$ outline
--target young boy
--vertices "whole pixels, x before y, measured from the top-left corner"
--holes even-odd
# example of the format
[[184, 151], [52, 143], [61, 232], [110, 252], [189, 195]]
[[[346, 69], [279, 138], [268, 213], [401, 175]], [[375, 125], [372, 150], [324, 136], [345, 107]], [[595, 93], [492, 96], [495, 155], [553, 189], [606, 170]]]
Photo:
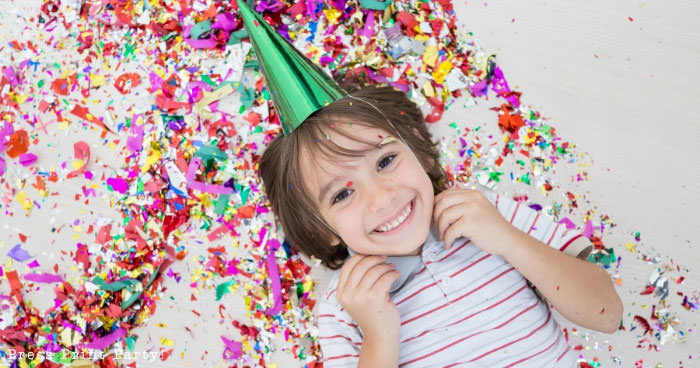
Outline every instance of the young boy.
[[477, 367], [513, 366], [572, 367], [577, 361], [548, 308], [527, 284], [532, 283], [563, 316], [582, 326], [610, 333], [618, 328], [623, 307], [606, 272], [595, 265], [573, 257], [589, 246], [580, 236], [550, 222], [526, 206], [504, 198], [467, 189], [446, 189], [439, 158], [419, 108], [400, 92], [388, 87], [370, 87], [348, 94], [279, 36], [262, 18], [239, 1], [240, 10], [285, 132], [269, 144], [260, 161], [260, 173], [268, 199], [293, 247], [337, 270], [319, 305], [320, 340], [326, 367], [466, 366]]
[[[319, 259], [330, 268], [342, 267], [333, 278], [319, 305], [320, 342], [327, 367], [344, 366], [507, 366], [511, 365], [572, 367], [577, 357], [569, 348], [550, 311], [527, 284], [528, 279], [563, 316], [580, 325], [608, 333], [618, 329], [623, 308], [606, 272], [595, 265], [573, 257], [589, 246], [584, 239], [520, 203], [490, 195], [489, 199], [478, 191], [454, 188], [441, 191], [444, 179], [435, 150], [419, 109], [402, 93], [387, 87], [369, 87], [347, 96], [315, 112], [289, 135], [279, 137], [269, 145], [260, 162], [260, 172], [270, 201], [292, 246]], [[348, 249], [356, 253], [346, 260]]]

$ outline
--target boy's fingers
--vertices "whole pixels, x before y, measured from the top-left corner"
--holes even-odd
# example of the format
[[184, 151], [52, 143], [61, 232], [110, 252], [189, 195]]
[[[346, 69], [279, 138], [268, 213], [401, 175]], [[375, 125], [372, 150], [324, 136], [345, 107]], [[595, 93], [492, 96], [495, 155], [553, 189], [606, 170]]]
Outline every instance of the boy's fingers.
[[355, 254], [349, 258], [341, 268], [338, 280], [338, 288], [342, 290], [345, 286], [348, 276], [352, 271], [356, 263], [360, 261], [364, 256]]
[[434, 203], [433, 214], [433, 218], [437, 218], [443, 212], [449, 208], [459, 204], [469, 202], [473, 200], [472, 190], [460, 189], [452, 189], [441, 193], [437, 195]]
[[371, 267], [384, 262], [387, 258], [384, 256], [379, 256], [373, 255], [371, 256], [365, 256], [356, 263], [352, 269], [346, 276], [346, 280], [344, 286], [346, 288], [350, 288], [352, 289], [357, 288], [367, 272]]
[[439, 214], [435, 220], [435, 224], [438, 230], [438, 234], [440, 235], [440, 239], [444, 239], [444, 234], [446, 229], [453, 223], [459, 219], [462, 215], [461, 206], [456, 205], [446, 209]]
[[384, 273], [378, 278], [372, 287], [374, 291], [385, 294], [389, 292], [392, 284], [400, 277], [400, 272], [395, 269]]
[[390, 264], [380, 263], [369, 268], [362, 279], [358, 285], [357, 289], [364, 291], [369, 291], [384, 275], [388, 273], [396, 270], [394, 266]]
[[449, 226], [446, 230], [444, 236], [444, 245], [445, 249], [450, 249], [456, 239], [464, 235], [461, 230], [461, 226], [464, 219], [459, 219], [454, 223]]

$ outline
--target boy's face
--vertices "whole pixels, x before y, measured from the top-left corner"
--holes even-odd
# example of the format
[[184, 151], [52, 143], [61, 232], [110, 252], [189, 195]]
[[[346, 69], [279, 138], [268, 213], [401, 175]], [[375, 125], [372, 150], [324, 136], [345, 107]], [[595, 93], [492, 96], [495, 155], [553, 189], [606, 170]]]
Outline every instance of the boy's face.
[[[383, 130], [360, 125], [336, 124], [334, 128], [326, 131], [328, 137], [339, 146], [353, 150], [369, 150], [360, 157], [334, 156], [330, 159], [323, 154], [307, 151], [302, 154], [302, 176], [324, 220], [339, 234], [350, 249], [359, 254], [372, 255], [402, 255], [417, 254], [428, 235], [432, 215], [434, 195], [431, 180], [413, 153], [400, 139], [392, 137]], [[351, 136], [358, 138], [359, 142], [336, 132], [339, 128]], [[339, 243], [334, 238], [332, 244]]]

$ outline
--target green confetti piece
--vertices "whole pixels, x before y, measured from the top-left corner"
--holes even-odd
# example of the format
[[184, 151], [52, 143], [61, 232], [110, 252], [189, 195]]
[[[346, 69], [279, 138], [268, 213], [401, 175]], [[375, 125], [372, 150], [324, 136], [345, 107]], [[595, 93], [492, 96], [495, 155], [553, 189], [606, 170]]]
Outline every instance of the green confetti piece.
[[201, 75], [200, 79], [207, 84], [213, 87], [217, 86], [216, 85], [216, 83], [212, 81], [210, 76], [208, 75]]
[[112, 283], [108, 283], [99, 276], [96, 276], [90, 281], [100, 287], [100, 289], [113, 292], [121, 290], [125, 288], [132, 287], [135, 285], [141, 283], [135, 279], [127, 279], [116, 281]]
[[199, 148], [195, 153], [195, 156], [204, 159], [213, 159], [223, 161], [227, 158], [226, 154], [215, 146], [209, 146], [205, 145]]
[[529, 185], [531, 184], [531, 182], [530, 178], [529, 173], [527, 173], [525, 174], [519, 178], [519, 181]]
[[190, 38], [194, 40], [198, 40], [204, 34], [210, 31], [211, 31], [211, 21], [209, 20], [205, 20], [205, 21], [194, 24], [190, 30]]
[[243, 205], [245, 205], [248, 199], [250, 192], [250, 188], [246, 187], [240, 193], [241, 200]]
[[594, 253], [590, 254], [587, 260], [594, 263], [601, 264], [607, 266], [611, 264], [616, 262], [617, 258], [615, 255], [613, 248], [607, 248], [604, 250], [608, 253], [606, 255], [605, 252]]
[[133, 57], [135, 56], [134, 52], [136, 44], [134, 43], [130, 44], [126, 44], [125, 47], [125, 51], [123, 55], [124, 58], [127, 58], [131, 56]]
[[232, 32], [229, 36], [229, 40], [227, 41], [227, 45], [233, 45], [241, 42], [244, 38], [248, 37], [248, 33], [246, 29], [242, 28], [241, 30], [234, 32]]
[[134, 336], [129, 336], [125, 338], [125, 340], [126, 344], [129, 351], [133, 352], [135, 347], [136, 338], [138, 337]]
[[500, 182], [500, 176], [504, 174], [503, 172], [498, 172], [494, 171], [489, 173], [489, 178], [494, 181], [496, 182]]
[[218, 301], [225, 295], [231, 293], [231, 286], [235, 285], [237, 283], [236, 280], [229, 280], [231, 281], [224, 282], [216, 286], [216, 301]]
[[459, 130], [458, 126], [456, 122], [453, 122], [449, 124], [449, 126], [458, 131]]
[[215, 213], [219, 215], [223, 215], [227, 207], [228, 201], [229, 203], [230, 195], [228, 194], [224, 194], [220, 195], [217, 201], [214, 209]]
[[39, 80], [37, 84], [38, 88], [44, 87], [42, 86], [45, 84], [44, 80]]
[[360, 3], [363, 8], [374, 10], [381, 10], [383, 11], [391, 5], [392, 1], [367, 0], [360, 0]]

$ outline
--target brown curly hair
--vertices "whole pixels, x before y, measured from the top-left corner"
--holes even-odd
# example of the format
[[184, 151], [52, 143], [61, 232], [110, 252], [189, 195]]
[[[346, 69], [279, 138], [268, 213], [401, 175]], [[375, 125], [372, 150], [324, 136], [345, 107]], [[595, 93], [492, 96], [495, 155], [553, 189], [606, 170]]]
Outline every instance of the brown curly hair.
[[[301, 151], [305, 148], [329, 158], [335, 156], [359, 156], [365, 153], [346, 149], [325, 138], [325, 131], [335, 123], [348, 123], [381, 129], [396, 137], [401, 137], [416, 156], [431, 180], [435, 195], [443, 190], [445, 183], [445, 174], [439, 162], [439, 154], [425, 123], [424, 118], [418, 106], [403, 93], [388, 86], [375, 85], [362, 88], [316, 111], [288, 136], [281, 134], [272, 141], [264, 152], [259, 165], [259, 171], [267, 197], [291, 246], [305, 254], [321, 260], [324, 265], [332, 269], [340, 268], [348, 256], [347, 247], [342, 240], [339, 245], [329, 244], [335, 234], [320, 217], [320, 213], [310, 193], [306, 191], [302, 175]], [[380, 112], [367, 102], [373, 104]]]

